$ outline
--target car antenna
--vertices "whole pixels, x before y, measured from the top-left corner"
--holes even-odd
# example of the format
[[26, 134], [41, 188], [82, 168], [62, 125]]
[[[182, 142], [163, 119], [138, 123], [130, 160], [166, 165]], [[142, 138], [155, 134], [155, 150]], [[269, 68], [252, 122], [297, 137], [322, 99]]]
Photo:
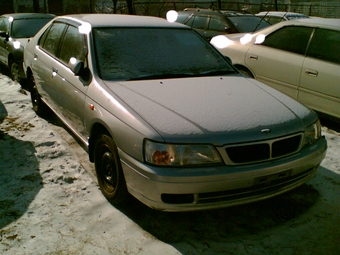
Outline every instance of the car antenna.
[[258, 27], [267, 15], [268, 15], [269, 11], [269, 9], [264, 16], [263, 16], [254, 29], [253, 32], [255, 32]]

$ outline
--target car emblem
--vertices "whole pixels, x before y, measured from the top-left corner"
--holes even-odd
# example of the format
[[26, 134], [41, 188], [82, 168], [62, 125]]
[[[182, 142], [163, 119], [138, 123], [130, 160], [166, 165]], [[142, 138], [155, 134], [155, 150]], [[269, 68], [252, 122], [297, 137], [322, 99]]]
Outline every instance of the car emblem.
[[260, 131], [264, 134], [270, 134], [271, 132], [271, 130], [269, 129], [263, 129]]

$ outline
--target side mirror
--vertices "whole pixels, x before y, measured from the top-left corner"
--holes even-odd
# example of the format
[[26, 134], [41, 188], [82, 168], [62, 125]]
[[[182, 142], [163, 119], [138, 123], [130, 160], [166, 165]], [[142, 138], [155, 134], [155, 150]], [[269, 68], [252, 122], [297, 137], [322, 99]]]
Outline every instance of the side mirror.
[[230, 57], [226, 56], [224, 56], [225, 60], [231, 65], [232, 65], [232, 61]]
[[0, 31], [0, 37], [5, 37], [8, 41], [9, 38], [8, 33], [4, 31]]
[[235, 33], [235, 30], [233, 28], [229, 27], [225, 27], [224, 29], [227, 34]]
[[80, 61], [74, 58], [71, 58], [68, 64], [69, 67], [73, 72], [76, 76], [81, 76], [84, 70], [84, 62], [82, 61]]

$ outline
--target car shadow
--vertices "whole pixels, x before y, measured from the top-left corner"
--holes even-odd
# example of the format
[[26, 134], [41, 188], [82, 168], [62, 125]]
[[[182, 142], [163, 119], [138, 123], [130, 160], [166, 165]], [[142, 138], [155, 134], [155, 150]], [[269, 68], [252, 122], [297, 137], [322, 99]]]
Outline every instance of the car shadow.
[[320, 198], [319, 192], [311, 185], [305, 184], [295, 189], [275, 197], [261, 201], [248, 204], [220, 209], [203, 211], [179, 213], [170, 213], [157, 211], [149, 208], [134, 199], [129, 205], [116, 207], [136, 223], [142, 228], [163, 242], [170, 244], [180, 250], [180, 247], [176, 247], [178, 243], [189, 243], [194, 240], [201, 243], [217, 242], [225, 242], [226, 239], [230, 240], [251, 234], [255, 234], [268, 229], [274, 228], [287, 222], [301, 215], [314, 205]]
[[333, 130], [339, 133], [340, 133], [340, 119], [333, 117], [331, 117], [319, 114], [320, 115], [320, 119], [321, 125], [326, 127], [331, 130]]
[[0, 169], [0, 229], [20, 218], [27, 210], [30, 204], [43, 186], [42, 183], [42, 179], [39, 173], [39, 164], [37, 159], [35, 156], [35, 148], [31, 142], [23, 141], [17, 139], [7, 134], [9, 129], [14, 128], [11, 124], [14, 118], [9, 118], [5, 106], [0, 102], [0, 150], [1, 154]]

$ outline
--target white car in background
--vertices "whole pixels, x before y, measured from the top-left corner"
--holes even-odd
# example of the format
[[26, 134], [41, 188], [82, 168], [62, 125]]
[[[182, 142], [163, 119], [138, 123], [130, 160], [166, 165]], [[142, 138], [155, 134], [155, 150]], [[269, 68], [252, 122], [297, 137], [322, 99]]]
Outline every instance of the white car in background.
[[302, 19], [278, 23], [255, 33], [249, 34], [238, 34], [214, 37], [211, 42], [214, 46], [218, 48], [223, 55], [230, 57], [234, 66], [244, 73], [274, 88], [279, 90], [319, 112], [333, 117], [340, 118], [340, 19], [324, 19], [312, 18], [310, 19]]
[[264, 12], [257, 13], [256, 16], [261, 18], [271, 24], [275, 24], [279, 22], [290, 20], [301, 19], [308, 18], [310, 17], [304, 14], [292, 12], [288, 12], [272, 11], [264, 11]]

